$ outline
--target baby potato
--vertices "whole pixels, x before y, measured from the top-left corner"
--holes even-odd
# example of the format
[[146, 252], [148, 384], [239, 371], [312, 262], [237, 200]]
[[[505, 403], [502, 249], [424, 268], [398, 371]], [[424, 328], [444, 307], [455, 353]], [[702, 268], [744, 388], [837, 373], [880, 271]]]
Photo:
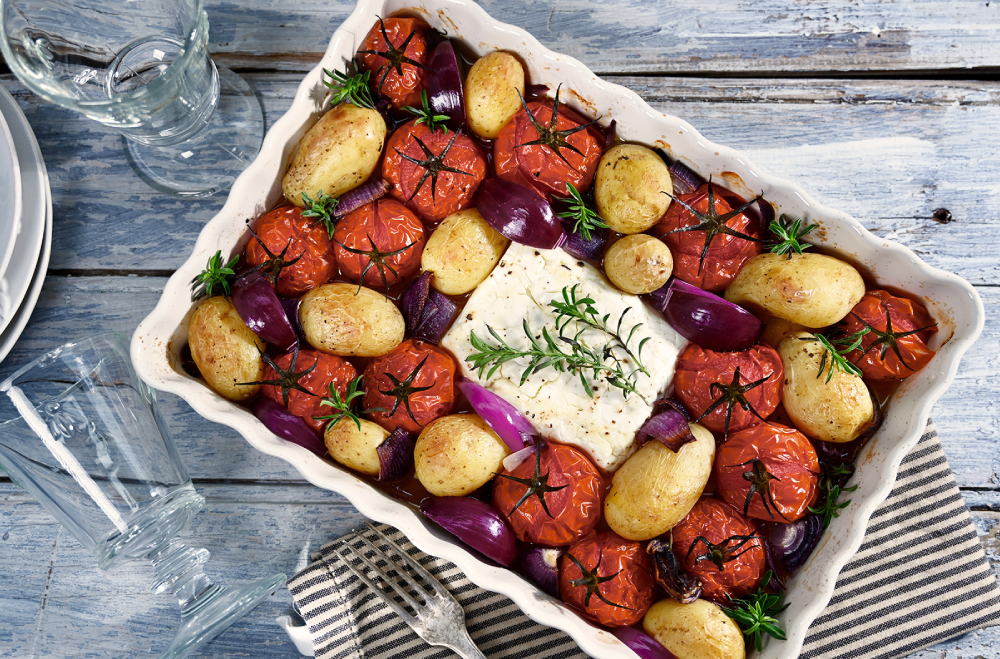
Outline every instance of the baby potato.
[[653, 604], [643, 619], [643, 630], [679, 659], [745, 659], [744, 637], [737, 623], [726, 615], [718, 605], [701, 598], [690, 604], [682, 604], [670, 598]]
[[624, 234], [633, 234], [643, 232], [656, 224], [667, 210], [673, 191], [671, 175], [664, 161], [652, 150], [644, 146], [632, 144], [620, 144], [608, 150], [600, 160], [595, 179], [594, 187], [597, 210], [613, 231]]
[[476, 208], [470, 208], [446, 216], [431, 235], [422, 253], [421, 264], [423, 270], [433, 272], [432, 285], [443, 294], [460, 295], [470, 292], [486, 279], [500, 259], [510, 241], [490, 226]]
[[385, 296], [371, 289], [347, 283], [331, 283], [314, 288], [302, 297], [299, 314], [301, 325], [307, 341], [314, 348], [334, 355], [371, 357], [383, 355], [404, 340], [405, 322], [400, 310]]
[[225, 398], [235, 401], [244, 401], [254, 397], [260, 391], [261, 385], [239, 385], [238, 383], [261, 381], [263, 370], [261, 352], [266, 346], [253, 331], [248, 328], [230, 301], [220, 295], [206, 299], [194, 312], [190, 320], [188, 343], [193, 358], [202, 376], [211, 388]]
[[324, 441], [329, 454], [336, 462], [367, 475], [378, 476], [380, 472], [380, 461], [376, 450], [386, 439], [390, 433], [375, 422], [359, 418], [360, 426], [352, 419], [343, 418], [335, 423], [328, 424], [324, 434]]
[[465, 84], [465, 103], [468, 127], [478, 136], [487, 139], [496, 138], [500, 131], [522, 107], [518, 93], [524, 96], [525, 86], [525, 79], [523, 67], [513, 55], [499, 50], [485, 55], [475, 62], [469, 71]]
[[823, 328], [842, 320], [865, 294], [865, 284], [857, 270], [849, 264], [832, 257], [814, 253], [783, 255], [765, 252], [750, 259], [725, 291], [725, 298], [748, 309], [810, 328]]
[[760, 337], [759, 342], [767, 345], [777, 350], [779, 345], [784, 339], [793, 334], [804, 331], [806, 328], [796, 323], [781, 319], [770, 319], [765, 325]]
[[639, 233], [626, 236], [612, 244], [605, 254], [604, 265], [605, 273], [611, 282], [622, 291], [636, 295], [650, 293], [662, 287], [670, 277], [673, 267], [673, 257], [667, 245], [653, 236]]
[[604, 508], [605, 519], [612, 530], [627, 539], [645, 541], [663, 534], [687, 515], [703, 492], [710, 475], [715, 454], [715, 441], [712, 433], [702, 426], [691, 423], [690, 427], [696, 441], [688, 443], [675, 452], [656, 440], [649, 441], [627, 460], [613, 475], [611, 488], [606, 498]]
[[358, 186], [372, 174], [379, 160], [387, 132], [386, 124], [378, 111], [359, 107], [349, 103], [344, 103], [327, 112], [304, 136], [297, 146], [290, 165], [282, 181], [284, 195], [293, 204], [304, 208], [303, 192], [315, 200], [321, 192], [336, 197]]
[[[874, 420], [874, 405], [867, 387], [861, 378], [838, 369], [833, 369], [833, 361], [828, 354], [822, 373], [820, 369], [825, 350], [812, 333], [800, 332], [785, 338], [778, 347], [784, 369], [783, 402], [785, 410], [797, 428], [811, 438], [833, 442], [847, 442], [857, 438]], [[832, 368], [832, 377], [827, 381]]]
[[414, 451], [415, 471], [417, 478], [433, 496], [462, 496], [470, 494], [488, 482], [501, 468], [503, 459], [511, 453], [507, 446], [477, 414], [456, 414], [438, 418], [427, 425], [419, 435]]

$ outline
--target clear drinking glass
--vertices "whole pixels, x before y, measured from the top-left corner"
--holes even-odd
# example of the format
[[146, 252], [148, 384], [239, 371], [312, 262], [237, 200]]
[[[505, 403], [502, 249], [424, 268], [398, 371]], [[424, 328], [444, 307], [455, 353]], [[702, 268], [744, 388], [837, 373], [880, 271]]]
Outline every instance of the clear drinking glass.
[[215, 66], [207, 51], [209, 24], [200, 0], [131, 0], [124, 2], [101, 0], [0, 0], [1, 48], [11, 70], [29, 88], [44, 99], [79, 112], [121, 132], [131, 165], [146, 182], [160, 190], [186, 196], [205, 196], [228, 187], [257, 154], [263, 139], [263, 117], [260, 103], [245, 81], [224, 67]]
[[101, 569], [109, 569], [130, 560], [149, 559], [157, 570], [152, 592], [171, 592], [177, 596], [182, 614], [182, 627], [163, 657], [172, 659], [188, 655], [232, 624], [283, 584], [286, 576], [281, 573], [241, 587], [218, 587], [201, 571], [209, 552], [188, 548], [175, 537], [204, 505], [204, 498], [197, 494], [157, 411], [154, 392], [137, 377], [129, 359], [129, 338], [120, 334], [107, 334], [67, 344], [31, 362], [0, 384], [0, 466], [18, 484], [27, 490], [95, 555]]

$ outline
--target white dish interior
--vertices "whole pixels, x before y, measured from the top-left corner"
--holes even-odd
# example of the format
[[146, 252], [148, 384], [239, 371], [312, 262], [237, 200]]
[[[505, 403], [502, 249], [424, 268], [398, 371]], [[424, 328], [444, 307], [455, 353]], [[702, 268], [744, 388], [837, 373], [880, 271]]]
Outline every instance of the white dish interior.
[[178, 355], [186, 340], [191, 280], [218, 249], [227, 255], [240, 248], [246, 222], [277, 203], [281, 196], [281, 177], [296, 142], [323, 110], [322, 68], [342, 70], [378, 17], [403, 12], [421, 16], [478, 55], [498, 49], [517, 53], [526, 65], [531, 84], [563, 85], [563, 98], [588, 114], [617, 119], [620, 138], [662, 148], [704, 176], [710, 175], [745, 196], [761, 193], [782, 212], [820, 224], [812, 240], [847, 257], [864, 268], [879, 285], [907, 291], [927, 304], [941, 328], [933, 342], [938, 354], [925, 369], [905, 381], [889, 404], [887, 421], [859, 458], [855, 502], [834, 521], [814, 555], [791, 583], [786, 598], [793, 605], [780, 616], [789, 640], [767, 642], [761, 657], [789, 659], [797, 656], [810, 623], [822, 610], [832, 594], [838, 572], [860, 545], [869, 516], [890, 492], [900, 461], [919, 439], [931, 407], [953, 379], [960, 359], [981, 331], [984, 317], [982, 304], [971, 285], [956, 276], [927, 266], [910, 249], [872, 235], [847, 214], [817, 204], [808, 194], [790, 182], [767, 175], [736, 150], [709, 142], [685, 121], [655, 111], [630, 90], [600, 80], [577, 60], [549, 51], [524, 30], [492, 20], [480, 7], [464, 0], [359, 0], [359, 5], [335, 33], [322, 61], [301, 83], [291, 108], [268, 132], [260, 155], [234, 185], [224, 209], [203, 229], [190, 258], [171, 278], [156, 309], [139, 325], [132, 342], [132, 356], [141, 377], [153, 387], [178, 394], [206, 418], [235, 428], [257, 449], [286, 460], [313, 484], [343, 494], [366, 516], [401, 528], [421, 550], [454, 561], [477, 585], [510, 596], [532, 619], [568, 632], [588, 654], [597, 657], [634, 657], [633, 653], [606, 631], [600, 630], [508, 570], [485, 563], [407, 505], [390, 498], [347, 471], [273, 435], [247, 410], [223, 399], [183, 372]]

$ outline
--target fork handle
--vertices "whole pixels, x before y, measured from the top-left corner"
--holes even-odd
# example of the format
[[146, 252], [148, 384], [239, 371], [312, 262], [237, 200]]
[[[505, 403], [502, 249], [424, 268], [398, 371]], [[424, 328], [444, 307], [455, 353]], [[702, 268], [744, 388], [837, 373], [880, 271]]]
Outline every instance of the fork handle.
[[446, 646], [454, 651], [464, 659], [487, 659], [486, 655], [482, 653], [472, 640], [468, 633], [467, 629], [463, 627], [454, 639], [450, 639]]

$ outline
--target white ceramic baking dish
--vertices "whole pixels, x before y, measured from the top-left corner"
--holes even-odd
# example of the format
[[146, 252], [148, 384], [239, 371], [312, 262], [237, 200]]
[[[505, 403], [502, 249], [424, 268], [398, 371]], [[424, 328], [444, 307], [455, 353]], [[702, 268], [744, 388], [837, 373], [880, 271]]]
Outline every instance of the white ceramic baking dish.
[[760, 192], [781, 212], [821, 225], [809, 239], [849, 257], [868, 271], [878, 284], [904, 290], [924, 301], [941, 328], [934, 339], [938, 353], [926, 368], [903, 382], [889, 405], [885, 424], [860, 457], [851, 505], [832, 524], [815, 553], [790, 584], [786, 599], [793, 605], [780, 616], [789, 638], [784, 642], [769, 640], [761, 656], [772, 659], [797, 657], [809, 625], [830, 599], [838, 572], [860, 545], [869, 516], [890, 492], [900, 461], [918, 440], [932, 406], [953, 379], [961, 357], [983, 328], [984, 314], [981, 301], [971, 285], [954, 275], [927, 266], [908, 248], [874, 236], [849, 215], [820, 205], [795, 184], [766, 174], [736, 150], [707, 141], [684, 120], [657, 112], [630, 90], [601, 80], [578, 61], [548, 50], [524, 30], [494, 21], [482, 8], [465, 0], [360, 0], [354, 11], [335, 33], [321, 62], [301, 82], [290, 110], [269, 130], [259, 156], [236, 182], [222, 211], [204, 228], [188, 261], [171, 277], [156, 308], [139, 326], [132, 341], [132, 356], [141, 377], [153, 387], [179, 395], [207, 419], [233, 427], [256, 449], [286, 460], [314, 485], [341, 493], [368, 517], [401, 528], [421, 550], [456, 562], [479, 586], [507, 595], [534, 620], [566, 631], [593, 657], [635, 657], [623, 644], [509, 571], [485, 563], [407, 505], [390, 498], [347, 471], [271, 434], [247, 409], [228, 402], [182, 371], [178, 355], [186, 342], [191, 280], [218, 249], [227, 255], [242, 247], [246, 221], [275, 205], [281, 197], [281, 178], [295, 143], [322, 112], [326, 88], [321, 84], [322, 68], [343, 70], [378, 17], [403, 12], [421, 16], [478, 55], [499, 49], [517, 53], [527, 67], [530, 82], [564, 87], [563, 98], [589, 114], [617, 119], [620, 138], [661, 148], [705, 176], [712, 175], [746, 197]]

